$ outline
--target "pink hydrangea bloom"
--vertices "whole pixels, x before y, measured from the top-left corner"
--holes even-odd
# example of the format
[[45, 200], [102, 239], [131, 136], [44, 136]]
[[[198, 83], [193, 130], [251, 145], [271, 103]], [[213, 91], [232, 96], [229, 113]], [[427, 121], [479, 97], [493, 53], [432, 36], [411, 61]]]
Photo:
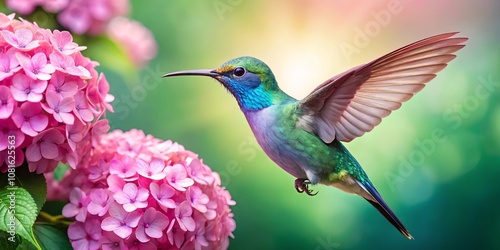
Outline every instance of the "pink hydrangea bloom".
[[149, 179], [158, 180], [164, 179], [166, 177], [165, 164], [163, 160], [159, 159], [153, 159], [150, 164], [141, 159], [138, 159], [136, 164], [136, 168], [139, 175], [149, 178]]
[[[37, 6], [41, 6], [46, 11], [54, 13], [58, 13], [57, 17], [59, 23], [67, 28], [71, 31], [78, 34], [84, 34], [99, 35], [104, 33], [109, 21], [115, 17], [124, 15], [129, 12], [129, 0], [6, 0], [6, 4], [8, 8], [23, 15], [31, 14]], [[20, 37], [22, 42], [28, 41], [29, 36], [24, 35]]]
[[[70, 202], [64, 208], [63, 215], [70, 217], [81, 215], [73, 224], [80, 228], [85, 228], [87, 222], [95, 224], [95, 220], [99, 221], [103, 236], [97, 245], [104, 250], [119, 246], [130, 249], [212, 249], [226, 249], [235, 226], [230, 206], [235, 205], [228, 191], [221, 187], [219, 175], [214, 172], [199, 159], [197, 155], [170, 141], [164, 142], [138, 130], [133, 130], [125, 133], [117, 130], [103, 136], [86, 158], [81, 160], [78, 168], [70, 170], [58, 184], [54, 184], [55, 180], [49, 178], [48, 191], [50, 197], [62, 197], [61, 193], [53, 194], [65, 189], [73, 189], [70, 196]], [[86, 243], [81, 237], [69, 237], [73, 245], [90, 244], [91, 236]], [[82, 214], [86, 214], [85, 221], [81, 221]]]
[[48, 63], [47, 57], [44, 53], [40, 52], [32, 56], [31, 58], [25, 55], [20, 53], [16, 54], [16, 57], [24, 70], [25, 74], [35, 80], [37, 79], [42, 80], [48, 80], [51, 78], [51, 74], [55, 72], [55, 68], [52, 64]]
[[25, 102], [19, 107], [17, 107], [12, 115], [12, 119], [16, 126], [20, 128], [23, 133], [29, 136], [34, 137], [40, 132], [44, 130], [48, 125], [48, 117], [40, 112], [42, 111], [41, 103]]
[[70, 198], [70, 203], [65, 206], [62, 212], [63, 215], [67, 217], [75, 217], [76, 220], [82, 222], [86, 220], [87, 212], [87, 204], [88, 206], [90, 200], [82, 190], [78, 188], [76, 188], [71, 191]]
[[6, 120], [2, 120], [2, 123], [0, 123], [0, 151], [6, 151], [7, 149], [11, 144], [9, 138], [13, 136], [15, 138], [14, 147], [17, 148], [22, 145], [25, 139], [25, 136], [10, 118]]
[[34, 38], [33, 33], [31, 30], [24, 28], [20, 28], [13, 32], [12, 32], [8, 30], [2, 30], [2, 35], [4, 39], [8, 44], [21, 51], [30, 51], [39, 46], [39, 41], [32, 39]]
[[148, 204], [147, 200], [149, 196], [149, 191], [145, 188], [139, 188], [133, 183], [128, 183], [123, 186], [123, 190], [116, 192], [113, 197], [117, 203], [122, 204], [125, 211], [130, 212], [134, 211], [139, 208], [145, 208]]
[[87, 207], [88, 212], [91, 214], [102, 216], [108, 211], [109, 207], [113, 201], [113, 197], [108, 195], [108, 191], [105, 191], [107, 190], [100, 188], [102, 189], [93, 189], [89, 196], [90, 200], [90, 201]]
[[94, 219], [95, 220], [89, 220], [85, 223], [77, 222], [71, 224], [68, 228], [68, 233], [73, 249], [80, 250], [95, 250], [99, 249], [100, 245], [100, 241], [102, 237], [102, 231], [99, 225], [99, 221]]
[[29, 78], [27, 75], [21, 74], [16, 74], [12, 79], [11, 91], [13, 96], [16, 101], [23, 102], [27, 101], [31, 103], [38, 103], [43, 99], [43, 94], [47, 87], [47, 81], [43, 80]]
[[[137, 21], [124, 17], [115, 17], [109, 24], [107, 30], [107, 34], [120, 45], [129, 58], [134, 64], [137, 67], [143, 67], [152, 59], [157, 55], [157, 44], [152, 32]], [[135, 35], [128, 35], [133, 34]]]
[[58, 17], [59, 23], [66, 27], [71, 31], [78, 34], [89, 33], [87, 34], [96, 35], [104, 33], [109, 20], [115, 17], [124, 15], [129, 12], [129, 4], [128, 0], [70, 0], [68, 6], [62, 10]]
[[5, 119], [9, 117], [12, 113], [16, 104], [11, 92], [8, 87], [0, 85], [0, 119]]
[[55, 48], [56, 48], [62, 53], [66, 55], [70, 55], [76, 52], [76, 51], [80, 51], [86, 49], [86, 47], [84, 46], [77, 46], [79, 45], [75, 43], [74, 44], [72, 34], [67, 31], [62, 31], [54, 30], [53, 35], [50, 39], [50, 41]]
[[[96, 63], [80, 54], [84, 48], [72, 42], [71, 34], [66, 31], [51, 31], [24, 20], [15, 20], [13, 15], [0, 14], [0, 122], [3, 134], [16, 136], [16, 150], [20, 150], [16, 157], [16, 167], [26, 162], [30, 170], [39, 173], [52, 172], [59, 162], [68, 163], [74, 168], [81, 157], [98, 141], [97, 137], [106, 132], [109, 127], [106, 120], [99, 121], [111, 107], [108, 102], [114, 98], [108, 94], [109, 85], [104, 76], [95, 70]], [[57, 5], [61, 0], [41, 1], [7, 1], [8, 6], [14, 4], [27, 10], [33, 6], [49, 4]], [[7, 158], [0, 157], [0, 173], [7, 170]], [[0, 156], [5, 155], [5, 149], [0, 144]], [[99, 132], [95, 133], [93, 127], [98, 127]], [[17, 161], [17, 159], [26, 159], [26, 161]]]
[[142, 215], [137, 211], [128, 212], [123, 209], [119, 204], [113, 203], [108, 210], [109, 214], [101, 223], [101, 228], [106, 231], [112, 231], [118, 236], [123, 239], [129, 237], [130, 235], [137, 226]]
[[136, 236], [139, 241], [144, 242], [148, 242], [152, 238], [162, 238], [163, 232], [166, 228], [169, 223], [169, 219], [164, 213], [157, 211], [154, 207], [149, 207], [144, 213], [142, 217], [136, 230]]
[[13, 57], [11, 51], [15, 50], [11, 50], [4, 54], [0, 54], [0, 81], [5, 79], [11, 76], [15, 73], [21, 69], [21, 67], [18, 62], [17, 58]]
[[33, 12], [37, 6], [42, 6], [46, 11], [53, 12], [57, 12], [66, 7], [70, 0], [6, 0], [7, 7], [21, 14], [25, 15], [29, 14]]

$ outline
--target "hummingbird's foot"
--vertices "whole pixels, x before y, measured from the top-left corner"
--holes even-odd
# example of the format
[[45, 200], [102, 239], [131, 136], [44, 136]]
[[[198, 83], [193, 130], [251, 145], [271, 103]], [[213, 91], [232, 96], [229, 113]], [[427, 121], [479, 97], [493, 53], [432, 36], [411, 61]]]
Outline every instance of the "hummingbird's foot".
[[308, 185], [312, 183], [307, 179], [301, 179], [299, 178], [295, 180], [295, 188], [299, 194], [304, 192], [308, 195], [311, 196], [315, 196], [318, 192], [313, 193], [313, 190], [309, 189], [308, 186]]

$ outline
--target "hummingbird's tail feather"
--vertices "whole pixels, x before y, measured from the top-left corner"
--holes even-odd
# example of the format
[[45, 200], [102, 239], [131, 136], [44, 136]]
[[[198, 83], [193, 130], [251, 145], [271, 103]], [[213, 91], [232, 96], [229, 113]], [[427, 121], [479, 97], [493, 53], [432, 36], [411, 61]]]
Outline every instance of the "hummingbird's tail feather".
[[389, 207], [382, 198], [374, 186], [369, 183], [362, 184], [358, 182], [359, 185], [364, 188], [368, 195], [361, 195], [369, 202], [395, 227], [406, 237], [409, 239], [414, 239], [402, 223], [395, 214]]

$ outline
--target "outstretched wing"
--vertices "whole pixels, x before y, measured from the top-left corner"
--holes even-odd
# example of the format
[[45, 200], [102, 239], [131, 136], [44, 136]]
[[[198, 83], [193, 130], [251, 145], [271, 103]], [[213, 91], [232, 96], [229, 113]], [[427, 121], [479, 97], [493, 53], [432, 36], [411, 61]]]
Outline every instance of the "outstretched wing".
[[319, 135], [324, 142], [329, 143], [336, 139], [342, 141], [350, 141], [370, 131], [381, 122], [381, 119], [387, 116], [424, 87], [426, 83], [433, 79], [437, 73], [446, 67], [448, 63], [456, 57], [453, 53], [463, 48], [468, 38], [452, 38], [457, 32], [443, 34], [427, 38], [408, 45], [383, 56], [369, 63], [354, 68], [337, 76], [331, 78], [320, 85], [307, 96], [299, 102], [298, 107], [302, 112], [297, 125], [304, 129]]

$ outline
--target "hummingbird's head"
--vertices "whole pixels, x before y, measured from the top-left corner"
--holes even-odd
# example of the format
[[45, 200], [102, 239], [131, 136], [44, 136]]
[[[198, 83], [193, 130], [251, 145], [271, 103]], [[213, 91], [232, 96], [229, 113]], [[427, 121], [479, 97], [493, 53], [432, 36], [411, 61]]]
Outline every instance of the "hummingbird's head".
[[240, 57], [227, 61], [218, 68], [211, 70], [196, 70], [182, 71], [170, 73], [163, 76], [166, 77], [184, 75], [195, 75], [208, 76], [213, 78], [220, 82], [237, 100], [242, 110], [258, 110], [272, 105], [275, 100], [275, 94], [281, 91], [278, 86], [274, 76], [270, 68], [265, 63], [258, 59], [251, 57]]

